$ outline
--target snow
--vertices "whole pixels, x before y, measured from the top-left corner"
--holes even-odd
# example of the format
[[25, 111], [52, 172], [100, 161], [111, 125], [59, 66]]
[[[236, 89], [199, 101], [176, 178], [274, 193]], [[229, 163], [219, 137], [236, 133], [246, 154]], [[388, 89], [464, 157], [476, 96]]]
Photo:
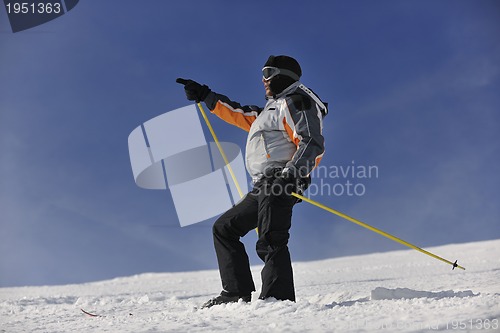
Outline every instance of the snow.
[[[213, 270], [192, 272], [144, 274], [105, 281], [74, 285], [0, 288], [0, 332], [216, 332], [226, 331], [231, 332], [413, 332], [441, 330], [468, 331], [499, 331], [500, 305], [500, 239], [473, 243], [448, 245], [426, 249], [452, 261], [457, 260], [466, 270], [451, 270], [451, 266], [412, 250], [406, 250], [309, 262], [294, 262], [297, 303], [269, 300], [258, 300], [255, 292], [251, 303], [237, 303], [217, 306], [207, 309], [197, 308], [203, 303], [220, 292], [219, 272]], [[252, 270], [256, 284], [260, 281], [260, 266], [253, 266]], [[100, 316], [94, 317], [84, 314], [80, 308]]]

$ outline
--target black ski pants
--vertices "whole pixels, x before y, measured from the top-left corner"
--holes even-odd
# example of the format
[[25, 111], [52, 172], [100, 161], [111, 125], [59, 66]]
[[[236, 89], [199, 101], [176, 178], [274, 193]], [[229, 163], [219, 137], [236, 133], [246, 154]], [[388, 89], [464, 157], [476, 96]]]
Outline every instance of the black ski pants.
[[251, 192], [234, 206], [218, 218], [213, 227], [214, 246], [216, 251], [223, 289], [231, 294], [240, 296], [249, 295], [255, 288], [250, 269], [249, 260], [244, 245], [239, 239], [258, 226], [258, 240], [256, 244], [257, 255], [264, 261], [264, 266], [261, 272], [262, 288], [259, 298], [263, 299], [271, 297], [281, 300], [288, 300], [295, 301], [295, 295], [290, 255], [288, 247], [289, 231], [291, 225], [292, 209], [297, 200], [292, 196], [283, 193], [280, 183], [273, 177], [267, 177], [257, 182]]

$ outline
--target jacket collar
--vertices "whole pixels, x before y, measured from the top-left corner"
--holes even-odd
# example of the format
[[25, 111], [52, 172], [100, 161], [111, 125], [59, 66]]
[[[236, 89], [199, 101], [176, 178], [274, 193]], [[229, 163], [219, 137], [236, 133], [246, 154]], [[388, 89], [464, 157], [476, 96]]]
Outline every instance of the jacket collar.
[[296, 81], [285, 89], [279, 94], [271, 96], [267, 96], [266, 94], [266, 100], [272, 99], [276, 100], [280, 98], [289, 94], [294, 91], [301, 85], [300, 81]]

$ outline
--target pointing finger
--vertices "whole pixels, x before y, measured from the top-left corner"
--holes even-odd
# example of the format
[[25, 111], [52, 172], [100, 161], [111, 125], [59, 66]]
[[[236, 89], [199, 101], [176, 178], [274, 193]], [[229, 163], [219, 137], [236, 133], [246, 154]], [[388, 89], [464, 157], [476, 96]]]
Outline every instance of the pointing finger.
[[180, 84], [185, 85], [188, 83], [189, 83], [190, 80], [185, 79], [181, 78], [177, 78], [176, 81], [176, 82]]

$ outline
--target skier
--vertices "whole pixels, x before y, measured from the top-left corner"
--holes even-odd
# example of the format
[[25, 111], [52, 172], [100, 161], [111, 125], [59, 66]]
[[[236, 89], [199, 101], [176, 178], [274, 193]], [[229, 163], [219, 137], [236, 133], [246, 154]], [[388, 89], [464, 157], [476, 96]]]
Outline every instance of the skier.
[[302, 193], [310, 183], [310, 173], [318, 164], [324, 154], [324, 139], [322, 135], [322, 120], [327, 112], [327, 106], [309, 89], [299, 82], [302, 72], [299, 63], [291, 57], [282, 55], [269, 57], [263, 68], [263, 80], [267, 102], [264, 108], [251, 105], [242, 106], [223, 95], [215, 93], [206, 85], [202, 85], [192, 80], [179, 78], [176, 81], [184, 86], [187, 99], [198, 102], [203, 101], [212, 112], [225, 121], [249, 132], [246, 147], [246, 167], [252, 179], [253, 189], [231, 208], [217, 219], [213, 226], [213, 237], [223, 289], [220, 295], [204, 303], [204, 308], [220, 304], [242, 301], [249, 302], [255, 287], [251, 274], [248, 256], [240, 238], [257, 227], [258, 235], [256, 246], [257, 254], [265, 262], [261, 273], [262, 287], [259, 299], [265, 299], [271, 297], [281, 300], [295, 301], [293, 274], [288, 244], [293, 205], [298, 202], [291, 192]]

